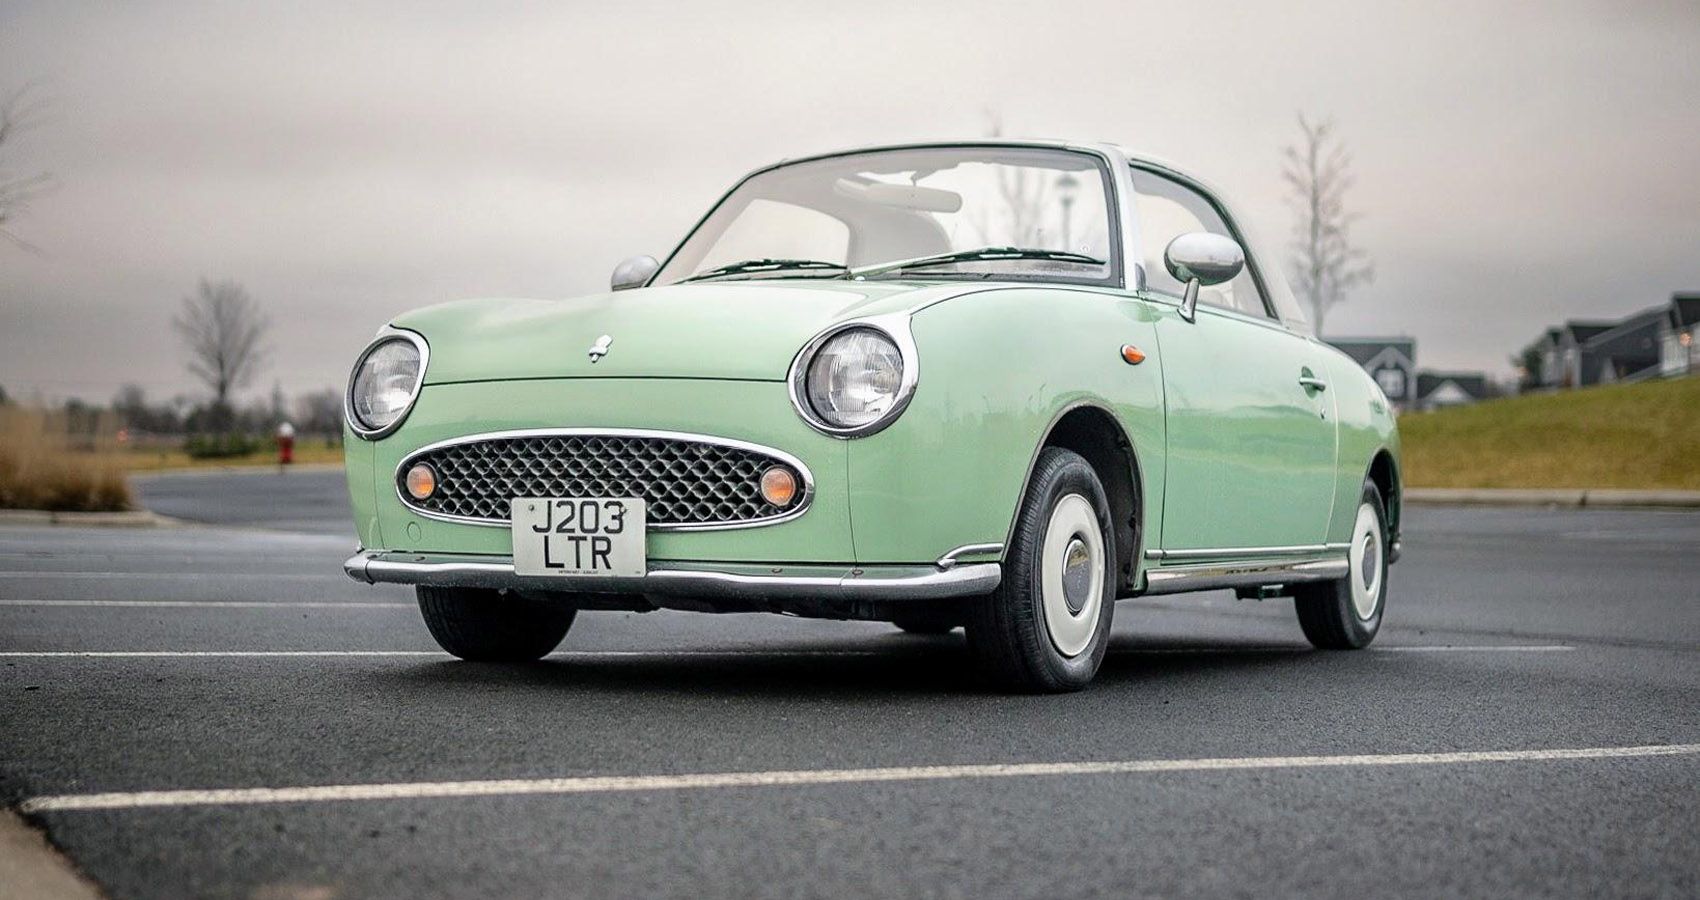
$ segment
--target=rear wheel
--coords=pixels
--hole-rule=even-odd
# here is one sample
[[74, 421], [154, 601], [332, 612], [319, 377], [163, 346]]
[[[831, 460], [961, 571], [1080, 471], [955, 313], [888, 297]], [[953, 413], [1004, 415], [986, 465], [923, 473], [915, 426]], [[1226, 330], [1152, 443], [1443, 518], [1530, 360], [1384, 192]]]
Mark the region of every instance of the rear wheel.
[[576, 618], [576, 610], [569, 606], [532, 600], [515, 594], [483, 589], [420, 586], [416, 593], [423, 617], [432, 635], [443, 649], [461, 659], [483, 662], [529, 662], [545, 656], [558, 646]]
[[1294, 585], [1295, 606], [1302, 630], [1313, 645], [1322, 649], [1359, 649], [1371, 643], [1379, 630], [1386, 600], [1388, 568], [1386, 515], [1384, 502], [1373, 482], [1365, 481], [1350, 538], [1347, 576], [1337, 581]]
[[967, 627], [970, 646], [981, 670], [1002, 686], [1028, 692], [1062, 692], [1082, 689], [1091, 681], [1105, 656], [1114, 611], [1116, 555], [1107, 497], [1093, 467], [1077, 454], [1058, 447], [1042, 451], [1029, 485], [1006, 558], [1003, 582], [993, 594], [970, 605]]

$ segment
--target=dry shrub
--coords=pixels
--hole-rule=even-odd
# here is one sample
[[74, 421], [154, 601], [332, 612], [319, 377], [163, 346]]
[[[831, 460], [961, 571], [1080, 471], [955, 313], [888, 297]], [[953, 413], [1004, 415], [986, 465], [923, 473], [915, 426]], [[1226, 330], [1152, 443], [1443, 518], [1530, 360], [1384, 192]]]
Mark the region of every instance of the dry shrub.
[[131, 508], [131, 494], [116, 452], [109, 423], [98, 422], [88, 431], [73, 435], [66, 414], [10, 405], [0, 406], [0, 508], [64, 511], [111, 511]]

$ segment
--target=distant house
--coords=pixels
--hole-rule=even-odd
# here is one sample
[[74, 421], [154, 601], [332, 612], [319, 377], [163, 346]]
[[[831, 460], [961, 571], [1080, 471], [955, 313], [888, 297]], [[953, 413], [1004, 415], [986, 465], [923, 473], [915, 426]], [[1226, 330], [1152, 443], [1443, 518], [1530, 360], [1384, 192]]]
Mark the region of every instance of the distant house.
[[1583, 347], [1585, 373], [1592, 376], [1590, 383], [1601, 384], [1636, 381], [1658, 376], [1660, 367], [1660, 335], [1662, 326], [1668, 321], [1670, 306], [1660, 306], [1628, 316], [1608, 331], [1593, 336]]
[[1694, 373], [1700, 366], [1700, 305], [1700, 293], [1679, 293], [1674, 295], [1659, 328], [1659, 371], [1662, 376], [1671, 377]]
[[1327, 342], [1348, 355], [1372, 376], [1396, 409], [1409, 409], [1416, 401], [1415, 340], [1409, 337], [1357, 338], [1332, 339]]
[[1582, 321], [1572, 320], [1556, 329], [1554, 348], [1554, 366], [1543, 370], [1543, 381], [1546, 386], [1566, 388], [1585, 386], [1598, 383], [1598, 364], [1591, 365], [1583, 350], [1590, 339], [1612, 330], [1618, 323], [1610, 321]]
[[1444, 407], [1470, 404], [1494, 397], [1496, 392], [1484, 373], [1478, 372], [1436, 372], [1424, 371], [1417, 374], [1415, 409], [1430, 410]]
[[1700, 343], [1700, 293], [1678, 293], [1665, 305], [1643, 310], [1616, 321], [1570, 321], [1561, 326], [1549, 328], [1518, 356], [1524, 367], [1522, 386], [1524, 390], [1581, 387], [1689, 374], [1700, 367], [1700, 353], [1694, 346]]

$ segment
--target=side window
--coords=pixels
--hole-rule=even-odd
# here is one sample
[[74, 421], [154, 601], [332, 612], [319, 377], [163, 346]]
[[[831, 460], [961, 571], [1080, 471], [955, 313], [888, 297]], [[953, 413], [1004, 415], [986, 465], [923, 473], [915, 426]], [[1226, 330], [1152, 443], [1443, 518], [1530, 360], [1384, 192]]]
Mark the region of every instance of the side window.
[[[1201, 194], [1186, 185], [1135, 167], [1132, 172], [1148, 287], [1152, 290], [1180, 297], [1185, 287], [1170, 275], [1163, 261], [1164, 250], [1173, 239], [1185, 233], [1203, 231], [1239, 239], [1212, 204]], [[1199, 303], [1232, 310], [1256, 317], [1271, 317], [1268, 305], [1258, 289], [1248, 267], [1233, 280], [1213, 287], [1201, 288]]]

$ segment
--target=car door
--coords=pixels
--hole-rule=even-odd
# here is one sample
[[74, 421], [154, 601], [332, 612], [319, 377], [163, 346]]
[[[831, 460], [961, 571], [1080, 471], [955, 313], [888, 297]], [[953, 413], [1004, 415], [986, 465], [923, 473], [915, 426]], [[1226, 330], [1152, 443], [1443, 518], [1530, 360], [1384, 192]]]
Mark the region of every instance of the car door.
[[1241, 240], [1217, 206], [1200, 189], [1167, 175], [1135, 168], [1134, 180], [1147, 275], [1147, 296], [1159, 313], [1156, 329], [1162, 357], [1167, 443], [1164, 505], [1159, 545], [1164, 551], [1209, 557], [1209, 551], [1318, 545], [1325, 542], [1335, 489], [1336, 428], [1324, 348], [1281, 324], [1261, 287], [1249, 249], [1246, 269], [1232, 281], [1201, 291], [1195, 322], [1182, 319], [1177, 303], [1184, 287], [1167, 272], [1161, 253], [1173, 237], [1192, 231], [1209, 231]]

